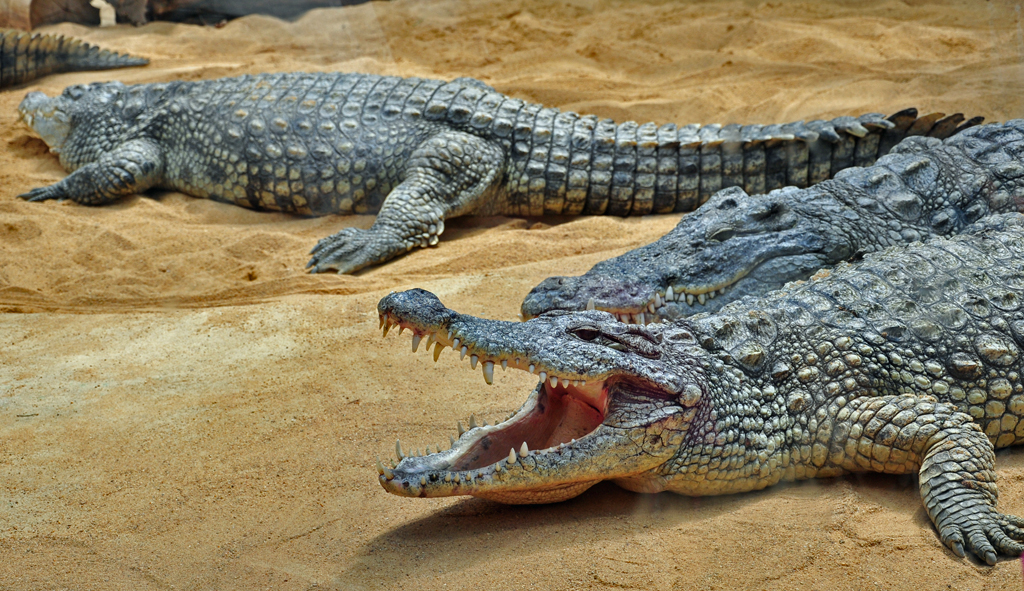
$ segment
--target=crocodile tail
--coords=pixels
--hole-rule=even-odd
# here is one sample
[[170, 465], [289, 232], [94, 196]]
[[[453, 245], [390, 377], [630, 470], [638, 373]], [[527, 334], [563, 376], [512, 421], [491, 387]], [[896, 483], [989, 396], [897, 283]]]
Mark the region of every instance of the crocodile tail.
[[[692, 211], [721, 189], [741, 186], [748, 194], [760, 194], [789, 185], [804, 188], [828, 179], [841, 170], [856, 166], [870, 166], [906, 136], [919, 135], [942, 139], [982, 122], [981, 116], [966, 120], [960, 113], [948, 116], [938, 113], [918, 117], [916, 109], [908, 109], [887, 117], [878, 113], [816, 121], [769, 125], [693, 125], [620, 123], [543, 108], [531, 122], [535, 137], [541, 131], [546, 145], [539, 152], [527, 146], [523, 151], [531, 161], [516, 187], [538, 193], [537, 199], [519, 199], [525, 204], [522, 213], [537, 215], [542, 213], [632, 215]], [[552, 112], [543, 126], [537, 124], [547, 110]], [[569, 118], [560, 124], [558, 117]]]
[[[656, 195], [653, 212], [692, 211], [720, 189], [732, 186], [742, 187], [748, 194], [760, 194], [786, 186], [807, 187], [831, 178], [840, 171], [855, 166], [870, 166], [907, 136], [920, 135], [944, 139], [964, 129], [980, 124], [985, 118], [975, 117], [967, 120], [959, 113], [948, 116], [938, 112], [920, 117], [912, 107], [888, 117], [875, 113], [854, 117], [845, 116], [826, 121], [815, 121], [763, 126], [753, 125], [705, 126], [689, 137], [679, 136], [680, 175], [674, 200], [664, 191], [659, 200]], [[696, 178], [684, 178], [684, 168], [696, 172]]]
[[27, 82], [52, 73], [108, 69], [146, 65], [147, 59], [112, 52], [79, 40], [62, 36], [34, 34], [12, 29], [0, 29], [0, 88], [5, 88]]

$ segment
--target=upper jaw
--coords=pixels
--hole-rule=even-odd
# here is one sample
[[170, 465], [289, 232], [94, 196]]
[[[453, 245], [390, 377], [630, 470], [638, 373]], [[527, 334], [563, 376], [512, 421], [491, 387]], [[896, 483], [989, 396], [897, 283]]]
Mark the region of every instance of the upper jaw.
[[617, 375], [636, 376], [668, 391], [678, 391], [678, 380], [671, 367], [659, 360], [657, 354], [624, 354], [620, 345], [604, 346], [583, 342], [570, 335], [568, 329], [581, 324], [599, 326], [610, 335], [621, 334], [646, 346], [646, 350], [657, 350], [657, 334], [637, 327], [625, 327], [608, 313], [595, 311], [579, 313], [555, 312], [523, 323], [482, 319], [448, 310], [432, 293], [416, 289], [404, 292], [389, 294], [378, 303], [379, 322], [386, 336], [392, 326], [399, 326], [399, 332], [411, 328], [413, 352], [425, 340], [428, 347], [433, 346], [435, 362], [445, 348], [450, 347], [460, 354], [460, 360], [469, 357], [472, 369], [480, 363], [486, 383], [491, 384], [495, 366], [520, 369], [538, 375], [541, 381], [556, 385], [581, 387], [589, 382], [606, 380]]
[[[766, 234], [734, 237], [720, 243], [699, 242], [699, 247], [685, 248], [689, 255], [676, 252], [658, 258], [659, 269], [639, 269], [636, 276], [621, 279], [612, 269], [629, 264], [612, 260], [601, 263], [583, 276], [548, 279], [529, 294], [523, 306], [523, 317], [528, 318], [547, 309], [586, 310], [603, 310], [611, 313], [622, 322], [637, 324], [657, 322], [704, 312], [714, 312], [726, 304], [747, 295], [760, 295], [791, 280], [805, 278], [821, 266], [824, 257], [820, 254], [827, 242], [818, 231], [808, 225], [802, 225], [794, 229]], [[786, 269], [785, 275], [775, 274], [775, 269]], [[815, 261], [810, 268], [803, 268], [809, 260]], [[779, 284], [773, 280], [778, 277], [784, 278]], [[752, 273], [760, 276], [747, 279]], [[649, 255], [637, 257], [649, 260]]]

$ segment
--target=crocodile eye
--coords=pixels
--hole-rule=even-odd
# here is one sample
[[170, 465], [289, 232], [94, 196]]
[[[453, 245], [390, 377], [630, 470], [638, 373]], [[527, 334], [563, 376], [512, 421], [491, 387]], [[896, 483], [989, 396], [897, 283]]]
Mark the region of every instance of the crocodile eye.
[[734, 237], [736, 233], [734, 229], [730, 227], [720, 227], [722, 228], [715, 229], [712, 234], [707, 237], [707, 240], [722, 242]]
[[573, 330], [573, 334], [582, 340], [587, 341], [592, 341], [598, 338], [600, 331], [592, 328], [582, 327]]

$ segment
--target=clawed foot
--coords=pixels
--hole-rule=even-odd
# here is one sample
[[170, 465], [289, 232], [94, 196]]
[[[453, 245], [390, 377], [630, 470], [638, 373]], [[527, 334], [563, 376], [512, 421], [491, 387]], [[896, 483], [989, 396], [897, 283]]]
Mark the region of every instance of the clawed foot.
[[968, 551], [990, 565], [994, 565], [1000, 556], [1017, 558], [1024, 552], [1024, 519], [1014, 516], [999, 513], [983, 499], [967, 499], [958, 504], [954, 514], [948, 517], [948, 523], [938, 528], [941, 541], [960, 557], [965, 557]]
[[18, 195], [21, 198], [33, 202], [42, 201], [52, 199], [57, 199], [62, 200], [67, 198], [63, 191], [56, 184], [45, 187], [41, 187], [33, 189], [26, 193]]
[[400, 240], [386, 233], [373, 228], [366, 230], [355, 228], [347, 228], [318, 242], [311, 252], [312, 257], [306, 267], [317, 273], [334, 270], [341, 274], [353, 272], [368, 266], [384, 262], [411, 249], [413, 244], [407, 246]]

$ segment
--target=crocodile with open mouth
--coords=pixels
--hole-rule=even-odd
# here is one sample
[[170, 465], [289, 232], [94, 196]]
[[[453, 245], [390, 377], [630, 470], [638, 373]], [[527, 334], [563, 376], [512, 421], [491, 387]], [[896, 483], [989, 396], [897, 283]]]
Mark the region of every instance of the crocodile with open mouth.
[[425, 338], [436, 358], [448, 346], [481, 367], [486, 381], [491, 383], [495, 367], [522, 369], [539, 375], [540, 382], [520, 409], [501, 424], [461, 427], [449, 450], [406, 455], [398, 444], [399, 463], [377, 464], [380, 484], [390, 493], [413, 497], [471, 495], [508, 503], [551, 503], [576, 496], [599, 481], [610, 480], [632, 491], [708, 495], [758, 490], [782, 481], [834, 476], [850, 472], [919, 473], [923, 503], [944, 544], [961, 557], [968, 552], [993, 565], [1000, 556], [1019, 557], [1024, 549], [1024, 519], [998, 513], [994, 449], [1024, 442], [1024, 295], [1024, 215], [991, 215], [953, 238], [939, 237], [870, 254], [806, 281], [792, 283], [760, 300], [737, 301], [714, 313], [647, 325], [625, 324], [606, 311], [550, 312], [525, 322], [486, 320], [453, 312], [426, 290], [390, 294], [377, 305], [385, 335], [395, 327], [412, 330], [414, 352]]
[[878, 114], [778, 125], [686, 126], [626, 123], [544, 107], [506, 96], [482, 82], [464, 77], [451, 81], [336, 73], [289, 73], [129, 86], [113, 83], [69, 87], [57, 98], [31, 92], [18, 107], [22, 118], [42, 137], [70, 173], [63, 181], [21, 195], [29, 200], [66, 199], [97, 206], [151, 188], [165, 188], [252, 208], [310, 215], [378, 213], [371, 229], [347, 228], [317, 243], [308, 266], [314, 271], [352, 272], [438, 242], [448, 218], [466, 214], [497, 215], [593, 214], [634, 215], [692, 210], [722, 187], [741, 186], [752, 192], [819, 182], [846, 167], [871, 163], [906, 135], [945, 137], [981, 120], [935, 114], [919, 117], [913, 108], [886, 118]]
[[693, 214], [686, 215], [672, 231], [655, 242], [601, 262], [581, 277], [550, 277], [533, 289], [523, 301], [522, 316], [527, 319], [549, 310], [584, 310], [589, 308], [612, 312], [625, 322], [644, 323], [714, 311], [745, 296], [759, 296], [853, 256], [938, 235], [953, 235], [978, 219], [993, 212], [1024, 211], [1024, 119], [972, 128], [944, 140], [920, 137], [908, 138], [870, 167], [845, 169], [829, 180], [805, 190], [789, 187], [753, 197], [737, 187], [719, 192]]

